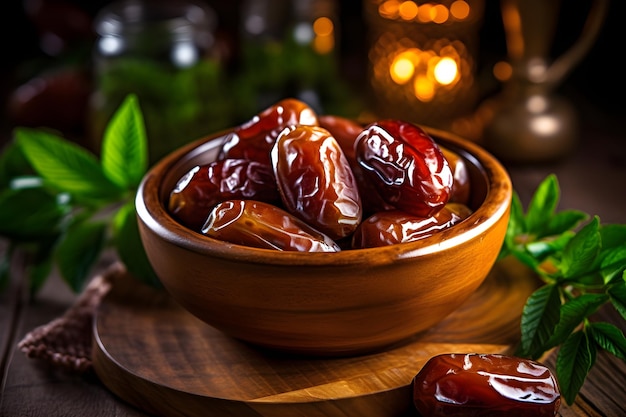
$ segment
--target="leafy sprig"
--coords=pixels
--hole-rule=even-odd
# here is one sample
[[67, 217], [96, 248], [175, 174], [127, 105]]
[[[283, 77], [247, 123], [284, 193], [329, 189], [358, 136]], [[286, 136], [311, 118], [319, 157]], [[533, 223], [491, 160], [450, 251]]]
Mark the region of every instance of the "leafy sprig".
[[152, 285], [159, 286], [159, 282], [148, 261], [139, 236], [134, 207], [135, 192], [148, 166], [147, 141], [143, 119], [137, 98], [130, 94], [119, 107], [109, 122], [104, 133], [99, 157], [76, 144], [44, 129], [16, 128], [13, 140], [0, 156], [0, 235], [8, 240], [9, 246], [0, 262], [0, 282], [7, 283], [10, 259], [17, 248], [29, 256], [28, 273], [31, 293], [37, 293], [54, 267], [58, 268], [61, 276], [74, 292], [82, 290], [94, 266], [107, 248], [112, 246], [133, 276]]
[[591, 216], [578, 210], [567, 210], [557, 211], [560, 195], [559, 185], [556, 176], [552, 174], [545, 178], [535, 191], [525, 213], [518, 195], [514, 192], [509, 225], [500, 257], [513, 256], [535, 272], [543, 284], [528, 299], [522, 312], [521, 325], [521, 340], [516, 355], [537, 359], [550, 350], [557, 347], [556, 371], [563, 397], [568, 404], [573, 403], [594, 363], [598, 352], [604, 350], [626, 361], [626, 338], [619, 328], [609, 323], [593, 321], [590, 317], [608, 303], [626, 320], [626, 225], [612, 224], [602, 225], [598, 216]]

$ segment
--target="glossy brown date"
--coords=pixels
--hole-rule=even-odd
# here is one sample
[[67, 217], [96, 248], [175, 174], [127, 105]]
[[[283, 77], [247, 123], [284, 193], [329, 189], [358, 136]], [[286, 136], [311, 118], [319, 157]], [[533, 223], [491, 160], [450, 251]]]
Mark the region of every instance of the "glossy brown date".
[[469, 203], [471, 193], [470, 186], [471, 183], [467, 166], [465, 160], [461, 158], [461, 156], [455, 152], [442, 146], [439, 146], [448, 163], [453, 173], [454, 180], [450, 195], [449, 201], [468, 205]]
[[362, 125], [350, 119], [334, 115], [318, 115], [319, 126], [324, 128], [329, 131], [332, 136], [336, 139], [349, 162], [356, 162], [354, 147], [357, 136], [365, 129]]
[[210, 210], [219, 202], [232, 199], [253, 199], [268, 202], [280, 202], [280, 197], [277, 190], [273, 172], [269, 166], [257, 162], [241, 159], [226, 159], [195, 167], [182, 176], [170, 194], [168, 204], [169, 212], [182, 224], [198, 232], [206, 220]]
[[354, 175], [360, 193], [363, 211], [364, 215], [369, 215], [381, 211], [394, 209], [392, 205], [387, 204], [379, 194], [374, 184], [366, 176], [363, 169], [356, 160], [355, 151], [355, 143], [360, 133], [364, 130], [363, 126], [350, 119], [334, 115], [319, 115], [319, 121], [320, 127], [326, 128], [337, 141], [345, 154]]
[[432, 216], [428, 217], [420, 217], [397, 210], [383, 211], [370, 216], [361, 223], [353, 234], [352, 243], [352, 249], [369, 248], [416, 241], [425, 238], [452, 226], [458, 223], [471, 214], [471, 209], [461, 205], [447, 205]]
[[271, 153], [271, 161], [279, 191], [284, 205], [289, 212], [334, 239], [340, 239], [352, 233], [363, 218], [360, 196], [354, 175], [342, 150], [334, 137], [324, 128], [312, 126], [298, 126], [291, 130], [287, 129], [279, 135]]
[[356, 159], [364, 169], [369, 179], [373, 182], [382, 198], [389, 204], [397, 209], [423, 217], [429, 217], [438, 211], [448, 202], [453, 182], [453, 175], [449, 165], [437, 144], [423, 129], [411, 123], [397, 120], [382, 120], [369, 125], [358, 137], [355, 146]]
[[291, 214], [271, 204], [250, 200], [228, 200], [216, 205], [210, 213], [202, 229], [202, 233], [213, 238], [232, 243], [252, 247], [286, 251], [315, 252], [337, 252], [341, 249], [332, 239], [311, 227]]
[[560, 406], [560, 393], [556, 378], [547, 367], [535, 361], [510, 356], [494, 354], [443, 354], [431, 358], [413, 379], [413, 401], [416, 409], [422, 416], [437, 417], [454, 417], [458, 416], [495, 417], [555, 416]]
[[313, 109], [303, 102], [292, 98], [282, 100], [260, 112], [248, 121], [236, 127], [231, 133], [226, 136], [217, 159], [238, 158], [252, 160], [270, 165], [270, 151], [278, 135], [287, 127], [299, 125], [318, 125], [318, 118]]

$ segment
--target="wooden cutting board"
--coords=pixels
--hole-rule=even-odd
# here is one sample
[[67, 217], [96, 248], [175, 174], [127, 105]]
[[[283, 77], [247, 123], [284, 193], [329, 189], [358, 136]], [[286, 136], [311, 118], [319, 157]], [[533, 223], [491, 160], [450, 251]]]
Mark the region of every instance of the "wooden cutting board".
[[429, 358], [441, 353], [512, 353], [519, 338], [519, 326], [521, 310], [527, 298], [537, 286], [535, 279], [514, 262], [498, 262], [483, 284], [470, 299], [435, 328], [408, 341], [375, 354], [341, 358], [312, 358], [288, 356], [275, 352], [265, 351], [229, 337], [199, 320], [181, 308], [165, 293], [141, 286], [126, 277], [116, 277], [113, 289], [102, 302], [94, 322], [93, 359], [95, 371], [106, 386], [123, 400], [145, 411], [159, 416], [314, 417], [379, 417], [412, 415], [412, 380]]

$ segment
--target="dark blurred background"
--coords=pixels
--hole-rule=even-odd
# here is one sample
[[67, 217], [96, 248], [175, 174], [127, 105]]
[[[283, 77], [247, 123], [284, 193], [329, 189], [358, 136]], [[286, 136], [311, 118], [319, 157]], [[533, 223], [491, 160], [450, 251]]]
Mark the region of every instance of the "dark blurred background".
[[[81, 141], [86, 103], [92, 87], [90, 75], [92, 51], [96, 36], [92, 23], [98, 11], [111, 2], [106, 0], [12, 0], [2, 4], [1, 43], [3, 57], [1, 67], [2, 141], [7, 141], [11, 130], [16, 125], [51, 126]], [[624, 79], [621, 55], [625, 34], [623, 18], [623, 2], [613, 0], [596, 42], [581, 63], [577, 65], [558, 88], [558, 93], [568, 98], [576, 107], [583, 120], [613, 128], [620, 122], [626, 108], [624, 97]], [[346, 100], [344, 107], [322, 108], [326, 112], [344, 113], [348, 116], [368, 111], [372, 99], [367, 90], [368, 30], [362, 1], [335, 1], [338, 25], [336, 62], [340, 81], [355, 101]], [[505, 60], [507, 54], [499, 1], [486, 0], [478, 41], [477, 79], [481, 84], [480, 101], [499, 91], [500, 83], [493, 77], [492, 70], [494, 63]], [[207, 0], [206, 4], [216, 12], [218, 25], [216, 31], [222, 62], [228, 73], [235, 72], [242, 61], [239, 51], [241, 0], [225, 1]], [[563, 3], [552, 48], [554, 57], [566, 50], [579, 35], [592, 2], [587, 0]], [[60, 67], [73, 68], [71, 72], [50, 83], [49, 90], [36, 106], [22, 103], [22, 108], [16, 110], [11, 102], [16, 89], [52, 69]], [[252, 116], [252, 109], [260, 110], [264, 102], [258, 100], [241, 113]], [[244, 116], [238, 115], [233, 120], [239, 123]]]

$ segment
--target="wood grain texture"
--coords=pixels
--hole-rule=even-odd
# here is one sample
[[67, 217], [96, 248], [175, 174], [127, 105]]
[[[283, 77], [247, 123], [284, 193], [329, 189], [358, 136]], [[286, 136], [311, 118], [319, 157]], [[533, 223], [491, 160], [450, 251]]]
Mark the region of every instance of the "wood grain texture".
[[[114, 285], [115, 290], [106, 298], [99, 311], [94, 326], [94, 365], [96, 372], [105, 385], [120, 398], [148, 412], [163, 416], [203, 416], [207, 414], [225, 416], [341, 416], [350, 415], [383, 417], [404, 415], [411, 411], [411, 381], [427, 360], [437, 354], [455, 352], [510, 353], [518, 339], [519, 316], [525, 300], [535, 287], [535, 282], [529, 275], [508, 273], [509, 265], [499, 264], [471, 299], [436, 327], [407, 341], [380, 352], [366, 355], [335, 358], [314, 358], [284, 354], [255, 347], [229, 337], [202, 322], [175, 304], [168, 295], [134, 285]], [[125, 282], [122, 270], [116, 280]]]

